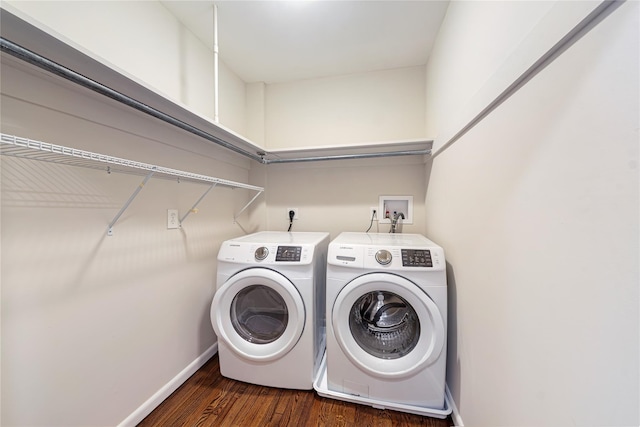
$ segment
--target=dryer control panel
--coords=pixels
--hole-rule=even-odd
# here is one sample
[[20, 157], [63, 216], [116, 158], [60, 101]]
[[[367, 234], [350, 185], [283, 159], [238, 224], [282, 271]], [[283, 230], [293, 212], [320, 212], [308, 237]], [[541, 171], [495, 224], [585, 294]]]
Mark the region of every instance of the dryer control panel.
[[302, 248], [301, 246], [278, 246], [276, 256], [276, 262], [290, 261], [293, 262], [299, 262], [301, 258]]
[[402, 265], [405, 267], [433, 267], [433, 261], [430, 249], [401, 249], [402, 261]]
[[288, 245], [266, 244], [259, 244], [243, 242], [231, 242], [233, 243], [223, 244], [218, 255], [218, 260], [221, 261], [248, 264], [310, 264], [313, 259], [315, 248], [313, 245]]

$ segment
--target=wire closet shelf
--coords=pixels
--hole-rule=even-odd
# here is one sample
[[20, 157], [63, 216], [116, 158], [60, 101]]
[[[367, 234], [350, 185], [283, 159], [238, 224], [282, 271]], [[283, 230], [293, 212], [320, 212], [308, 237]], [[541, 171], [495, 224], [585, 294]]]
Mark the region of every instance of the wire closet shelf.
[[109, 225], [108, 234], [111, 235], [113, 226], [120, 216], [151, 177], [206, 184], [210, 185], [208, 189], [184, 216], [180, 220], [181, 224], [211, 189], [218, 185], [231, 188], [239, 188], [258, 192], [234, 217], [234, 222], [264, 190], [264, 188], [247, 184], [170, 168], [150, 164], [53, 144], [21, 137], [0, 133], [0, 155], [7, 156], [100, 170], [108, 172], [127, 173], [146, 177]]

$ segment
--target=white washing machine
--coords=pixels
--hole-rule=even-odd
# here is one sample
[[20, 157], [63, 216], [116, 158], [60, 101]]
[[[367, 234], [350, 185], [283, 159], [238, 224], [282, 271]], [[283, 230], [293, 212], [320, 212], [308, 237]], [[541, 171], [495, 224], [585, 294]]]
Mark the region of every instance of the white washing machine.
[[321, 395], [391, 409], [443, 418], [451, 412], [445, 399], [447, 324], [447, 291], [445, 258], [443, 249], [422, 235], [414, 234], [388, 234], [342, 233], [329, 244], [327, 272], [327, 323], [326, 364], [323, 368], [325, 378], [316, 382], [316, 388]]
[[213, 328], [218, 337], [218, 349], [221, 374], [228, 378], [260, 385], [293, 389], [311, 389], [325, 348], [325, 296], [326, 261], [329, 233], [285, 232], [261, 232], [226, 241], [222, 244], [218, 256], [217, 287], [211, 308], [211, 320]]

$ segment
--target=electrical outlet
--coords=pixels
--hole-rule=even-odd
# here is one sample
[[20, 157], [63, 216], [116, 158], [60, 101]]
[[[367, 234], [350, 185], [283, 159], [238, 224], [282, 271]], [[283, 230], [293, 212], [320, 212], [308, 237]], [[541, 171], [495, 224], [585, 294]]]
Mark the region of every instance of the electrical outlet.
[[289, 213], [290, 211], [294, 211], [294, 220], [298, 220], [299, 219], [299, 215], [298, 208], [293, 207], [295, 208], [287, 208], [286, 212], [286, 216], [287, 222], [289, 219]]
[[179, 228], [179, 221], [178, 210], [176, 209], [168, 209], [167, 212], [167, 229], [175, 229]]
[[379, 217], [378, 207], [370, 207], [369, 210], [369, 214], [367, 219], [370, 221], [373, 219], [375, 221], [377, 221]]

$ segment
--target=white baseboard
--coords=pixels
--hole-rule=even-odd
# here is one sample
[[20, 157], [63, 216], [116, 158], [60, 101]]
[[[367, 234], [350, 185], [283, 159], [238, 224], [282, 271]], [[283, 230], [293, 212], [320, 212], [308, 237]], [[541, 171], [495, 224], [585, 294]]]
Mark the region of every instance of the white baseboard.
[[460, 427], [464, 427], [464, 424], [457, 407], [455, 402], [451, 394], [448, 384], [445, 384], [445, 390], [452, 412], [451, 416], [454, 423], [454, 426]]
[[146, 401], [117, 426], [120, 427], [134, 427], [146, 417], [201, 367], [217, 352], [219, 344], [215, 343], [199, 356], [178, 374]]

